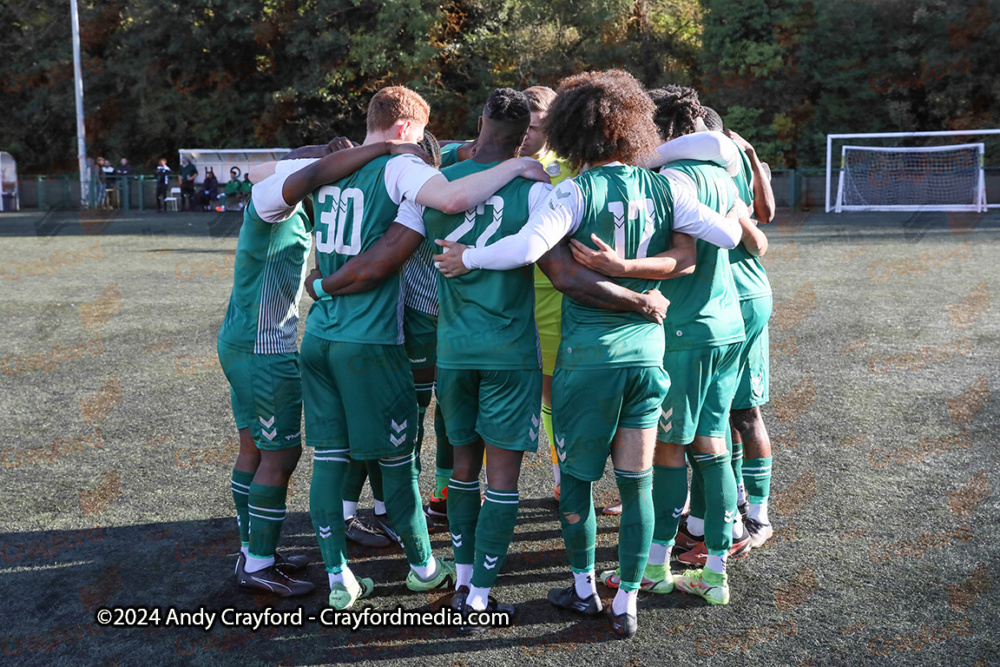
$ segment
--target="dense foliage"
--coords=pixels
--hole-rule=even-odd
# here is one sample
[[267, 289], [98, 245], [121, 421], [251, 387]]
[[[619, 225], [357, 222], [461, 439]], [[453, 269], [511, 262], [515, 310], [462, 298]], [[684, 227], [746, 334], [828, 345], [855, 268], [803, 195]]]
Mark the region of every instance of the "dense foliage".
[[[324, 142], [336, 135], [363, 138], [365, 104], [374, 91], [387, 84], [402, 83], [421, 91], [433, 105], [432, 130], [440, 137], [467, 137], [475, 128], [474, 118], [490, 89], [497, 86], [555, 85], [566, 74], [593, 68], [625, 67], [649, 87], [678, 83], [698, 87], [703, 102], [715, 108], [777, 168], [823, 165], [826, 132], [958, 129], [1000, 126], [1000, 81], [994, 45], [1000, 42], [1000, 0], [554, 0], [542, 3], [507, 0], [163, 0], [155, 3], [80, 0], [88, 152], [92, 156], [127, 157], [142, 171], [149, 171], [162, 154], [174, 160], [179, 147], [262, 147]], [[5, 111], [0, 117], [0, 147], [16, 155], [23, 173], [66, 173], [77, 169], [69, 3], [64, 0], [5, 1], [0, 10], [4, 33], [0, 75]]]

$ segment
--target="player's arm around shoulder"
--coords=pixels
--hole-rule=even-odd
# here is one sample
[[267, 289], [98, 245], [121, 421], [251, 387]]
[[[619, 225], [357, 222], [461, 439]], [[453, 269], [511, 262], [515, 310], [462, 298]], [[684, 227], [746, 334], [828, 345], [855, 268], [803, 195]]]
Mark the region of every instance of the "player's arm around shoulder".
[[627, 259], [620, 257], [614, 249], [595, 235], [591, 234], [591, 240], [598, 247], [594, 249], [575, 239], [570, 240], [570, 246], [574, 259], [581, 264], [597, 272], [607, 276], [659, 280], [666, 280], [694, 273], [696, 258], [696, 246], [694, 237], [683, 233], [671, 232], [671, 249], [653, 257]]
[[560, 242], [537, 261], [538, 265], [552, 283], [555, 288], [574, 301], [589, 307], [621, 312], [636, 312], [652, 322], [662, 325], [669, 302], [658, 290], [651, 290], [641, 294], [622, 286], [575, 261], [567, 243]]
[[369, 291], [377, 287], [397, 273], [405, 262], [419, 247], [426, 235], [423, 219], [423, 208], [406, 199], [400, 207], [396, 219], [382, 236], [367, 250], [352, 258], [333, 274], [323, 277], [317, 266], [307, 277], [305, 287], [314, 300]]
[[413, 198], [417, 203], [450, 215], [458, 214], [485, 202], [488, 198], [517, 177], [548, 183], [550, 179], [539, 162], [532, 158], [511, 158], [492, 168], [450, 181], [444, 175], [436, 174], [425, 181]]
[[576, 229], [582, 218], [582, 198], [578, 187], [571, 181], [565, 181], [553, 189], [543, 182], [531, 188], [529, 192], [529, 213], [527, 221], [516, 234], [504, 237], [487, 246], [470, 248], [466, 245], [442, 239], [435, 239], [436, 243], [444, 248], [441, 254], [434, 256], [435, 265], [446, 278], [461, 276], [474, 269], [509, 270], [534, 263], [557, 244], [559, 240]]

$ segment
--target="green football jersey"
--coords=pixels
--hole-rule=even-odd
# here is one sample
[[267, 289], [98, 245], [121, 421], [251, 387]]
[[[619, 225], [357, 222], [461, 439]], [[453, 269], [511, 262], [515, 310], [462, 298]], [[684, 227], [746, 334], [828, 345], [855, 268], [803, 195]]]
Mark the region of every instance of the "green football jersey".
[[[571, 237], [592, 248], [597, 248], [591, 239], [592, 233], [614, 248], [621, 257], [632, 259], [653, 256], [669, 250], [673, 218], [673, 198], [666, 179], [649, 171], [625, 165], [592, 168], [574, 179], [581, 191], [584, 209], [581, 223]], [[562, 300], [562, 336], [555, 368], [645, 367], [662, 365], [665, 333], [662, 327], [633, 312], [619, 312], [585, 306], [567, 297]], [[627, 278], [612, 278], [618, 284], [640, 293], [659, 287], [658, 281]]]
[[[477, 270], [455, 278], [440, 277], [437, 282], [438, 296], [438, 368], [496, 370], [540, 370], [540, 352], [534, 316], [533, 266], [529, 265], [506, 271]], [[499, 190], [483, 204], [462, 214], [449, 215], [427, 208], [423, 215], [428, 239], [445, 239], [471, 246], [481, 247], [518, 232], [528, 220], [530, 210], [529, 195], [536, 182], [518, 178]], [[442, 174], [453, 180], [486, 170], [500, 163], [483, 164], [467, 160], [442, 170]]]
[[[324, 277], [333, 274], [353, 257], [367, 250], [379, 240], [395, 219], [399, 207], [387, 190], [385, 174], [387, 163], [396, 156], [381, 156], [346, 178], [321, 187], [313, 193], [317, 262]], [[339, 296], [314, 302], [307, 320], [306, 333], [332, 341], [400, 346], [403, 342], [403, 284], [398, 273], [374, 289], [363, 293]]]
[[219, 339], [231, 347], [259, 354], [293, 353], [297, 351], [296, 342], [298, 319], [298, 306], [306, 271], [306, 261], [310, 250], [312, 225], [302, 203], [297, 206], [289, 219], [279, 223], [268, 223], [259, 217], [251, 199], [244, 210], [244, 219], [238, 239], [234, 264], [234, 282], [226, 314], [219, 332]]
[[459, 162], [457, 150], [464, 143], [452, 143], [441, 147], [441, 168], [452, 166]]
[[[729, 251], [730, 261], [735, 285], [741, 301], [754, 298], [771, 295], [772, 290], [764, 268], [759, 259], [749, 253], [742, 242], [737, 247]], [[741, 159], [741, 171], [734, 179], [740, 199], [753, 211], [753, 174], [750, 160], [742, 150], [738, 148]]]
[[[697, 256], [694, 273], [663, 281], [660, 288], [670, 303], [664, 323], [667, 351], [685, 350], [723, 345], [745, 340], [743, 321], [729, 257], [729, 251], [699, 238], [696, 242]], [[734, 204], [738, 195], [736, 185], [725, 169], [712, 163], [692, 160], [679, 160], [666, 165], [663, 169], [672, 169], [690, 176], [696, 183], [698, 201], [724, 216]]]

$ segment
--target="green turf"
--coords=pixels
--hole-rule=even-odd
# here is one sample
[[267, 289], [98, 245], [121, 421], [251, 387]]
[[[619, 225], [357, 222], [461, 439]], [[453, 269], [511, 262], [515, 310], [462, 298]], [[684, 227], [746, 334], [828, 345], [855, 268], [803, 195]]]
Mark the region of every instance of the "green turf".
[[[639, 633], [632, 642], [612, 642], [605, 620], [581, 621], [545, 602], [547, 588], [568, 585], [544, 436], [539, 456], [529, 456], [522, 477], [520, 522], [496, 595], [518, 606], [515, 627], [468, 639], [444, 630], [323, 628], [315, 623], [254, 633], [239, 629], [103, 629], [93, 625], [96, 606], [279, 608], [317, 613], [325, 604], [325, 577], [308, 516], [309, 460], [295, 473], [283, 548], [313, 557], [307, 574], [319, 591], [297, 602], [258, 598], [237, 591], [231, 578], [237, 545], [228, 480], [235, 432], [225, 379], [215, 364], [215, 337], [228, 297], [236, 214], [150, 214], [115, 217], [28, 213], [0, 215], [0, 246], [4, 424], [0, 552], [0, 595], [3, 601], [2, 664], [87, 665], [384, 663], [449, 665], [550, 664], [638, 665], [681, 664], [825, 665], [884, 664], [959, 665], [996, 664], [999, 562], [990, 544], [998, 532], [999, 411], [994, 397], [974, 415], [949, 412], [946, 399], [960, 396], [981, 376], [991, 393], [1000, 389], [1000, 307], [984, 307], [999, 297], [1000, 216], [950, 216], [942, 214], [784, 215], [768, 230], [772, 245], [767, 265], [775, 294], [771, 397], [764, 416], [775, 442], [772, 516], [778, 534], [767, 547], [731, 564], [732, 604], [716, 609], [681, 593], [640, 600]], [[406, 564], [398, 551], [351, 549], [355, 572], [376, 579], [374, 606], [415, 608], [429, 599], [405, 590]], [[616, 555], [616, 519], [599, 517], [598, 568], [611, 567]], [[114, 379], [120, 389], [120, 404], [106, 400], [110, 413], [81, 402]], [[922, 461], [884, 452], [919, 446], [937, 440]], [[447, 532], [432, 534], [436, 554], [451, 557]], [[608, 476], [596, 487], [599, 505], [616, 495]], [[50, 275], [29, 275], [55, 255], [61, 262]], [[37, 356], [56, 349], [63, 359], [48, 370]], [[978, 293], [978, 308], [947, 309]], [[917, 552], [901, 543], [932, 535]], [[430, 489], [433, 466], [425, 466], [421, 488]], [[891, 263], [916, 258], [907, 273]], [[106, 294], [105, 306], [79, 309]], [[433, 452], [432, 427], [424, 446]]]

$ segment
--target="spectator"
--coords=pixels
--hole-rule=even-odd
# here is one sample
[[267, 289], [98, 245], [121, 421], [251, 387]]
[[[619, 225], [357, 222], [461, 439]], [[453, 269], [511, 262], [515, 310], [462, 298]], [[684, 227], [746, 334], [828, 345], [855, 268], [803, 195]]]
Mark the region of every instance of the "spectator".
[[168, 189], [170, 181], [170, 169], [167, 165], [167, 160], [164, 158], [160, 158], [156, 171], [156, 190], [157, 208], [158, 212], [163, 212], [166, 210], [165, 201], [168, 193]]
[[240, 168], [235, 166], [231, 168], [229, 181], [225, 184], [226, 206], [227, 210], [236, 210], [242, 208], [241, 203], [242, 205], [241, 187], [239, 178], [241, 174]]
[[133, 168], [128, 162], [126, 158], [121, 158], [119, 167], [115, 171], [119, 192], [119, 197], [123, 197], [122, 192], [129, 188], [128, 177], [133, 174]]
[[98, 187], [97, 189], [96, 208], [107, 208], [108, 205], [107, 198], [108, 176], [114, 174], [114, 167], [102, 157], [98, 157], [96, 163], [96, 175]]
[[187, 158], [181, 158], [181, 169], [179, 173], [178, 179], [181, 189], [182, 209], [187, 211], [194, 210], [193, 206], [195, 182], [197, 175], [197, 169]]
[[133, 175], [133, 168], [128, 162], [126, 158], [121, 158], [119, 167], [117, 168], [116, 173], [121, 177], [127, 177]]
[[215, 175], [213, 167], [207, 167], [199, 197], [203, 210], [208, 211], [212, 210], [212, 204], [217, 197], [217, 193], [218, 181]]

